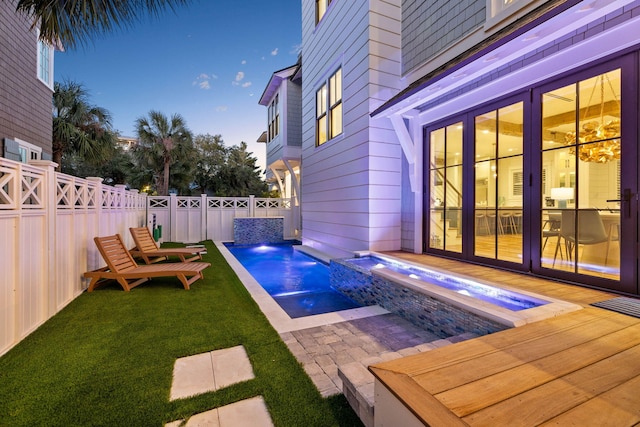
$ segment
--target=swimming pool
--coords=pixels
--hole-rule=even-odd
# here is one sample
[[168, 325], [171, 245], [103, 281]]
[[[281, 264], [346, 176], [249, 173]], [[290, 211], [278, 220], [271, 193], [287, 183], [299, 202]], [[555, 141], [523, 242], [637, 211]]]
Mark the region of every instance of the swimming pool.
[[294, 249], [294, 245], [290, 243], [261, 245], [235, 245], [231, 243], [225, 243], [226, 247], [243, 266], [291, 318], [296, 318], [357, 308], [361, 306], [330, 286], [329, 273], [329, 266], [320, 261]]

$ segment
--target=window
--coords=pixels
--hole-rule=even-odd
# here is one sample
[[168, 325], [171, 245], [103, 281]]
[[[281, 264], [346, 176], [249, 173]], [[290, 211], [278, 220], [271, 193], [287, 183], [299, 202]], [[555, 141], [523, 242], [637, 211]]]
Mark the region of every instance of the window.
[[343, 130], [342, 115], [342, 73], [340, 67], [320, 88], [316, 93], [316, 145], [320, 145], [341, 134]]
[[277, 94], [270, 104], [268, 108], [268, 141], [273, 140], [279, 133], [279, 95]]
[[521, 198], [524, 194], [523, 188], [524, 180], [523, 170], [519, 170], [517, 171], [511, 171], [511, 183], [510, 187], [512, 191], [511, 192], [511, 197], [517, 198]]
[[517, 2], [517, 0], [489, 0], [489, 9], [491, 14], [490, 17], [493, 17], [500, 13], [508, 8], [513, 4]]
[[40, 160], [42, 153], [42, 148], [22, 140], [16, 138], [15, 141], [5, 139], [5, 147], [9, 152], [13, 151], [18, 155], [19, 159], [15, 159], [23, 163], [27, 163], [31, 160]]
[[49, 45], [45, 43], [38, 39], [38, 47], [37, 68], [38, 78], [49, 87], [53, 89], [53, 48]]
[[319, 23], [326, 12], [329, 6], [333, 0], [316, 0], [316, 25]]

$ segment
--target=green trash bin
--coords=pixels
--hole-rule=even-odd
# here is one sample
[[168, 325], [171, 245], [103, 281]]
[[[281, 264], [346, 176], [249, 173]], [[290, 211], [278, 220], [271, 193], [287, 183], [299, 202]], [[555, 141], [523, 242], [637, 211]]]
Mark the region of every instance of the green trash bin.
[[157, 227], [158, 231], [158, 237], [159, 239], [162, 238], [162, 225], [158, 225]]
[[154, 228], [153, 231], [153, 237], [156, 242], [158, 241], [160, 236], [160, 232], [158, 228]]

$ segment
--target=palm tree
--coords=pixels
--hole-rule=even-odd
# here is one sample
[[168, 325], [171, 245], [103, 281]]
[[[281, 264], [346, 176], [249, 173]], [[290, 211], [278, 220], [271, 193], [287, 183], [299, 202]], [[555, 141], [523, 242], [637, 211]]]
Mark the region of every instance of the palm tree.
[[135, 147], [134, 154], [137, 158], [142, 168], [147, 168], [153, 172], [155, 184], [159, 195], [168, 195], [169, 191], [170, 171], [172, 163], [181, 163], [180, 176], [184, 175], [185, 169], [192, 167], [193, 161], [189, 162], [193, 149], [192, 136], [186, 125], [185, 121], [181, 115], [177, 114], [171, 115], [170, 121], [162, 112], [151, 110], [147, 116], [136, 119], [136, 130], [140, 143]]
[[88, 40], [97, 35], [106, 33], [116, 27], [128, 25], [141, 18], [143, 13], [147, 12], [156, 16], [167, 7], [174, 11], [176, 6], [187, 4], [190, 0], [87, 0], [65, 1], [37, 0], [17, 0], [16, 11], [23, 13], [32, 20], [32, 27], [39, 27], [41, 40], [53, 45], [61, 44], [66, 47], [71, 48]]
[[62, 163], [63, 153], [69, 154], [74, 153], [89, 160], [98, 161], [107, 157], [107, 153], [113, 148], [116, 137], [111, 128], [111, 120], [110, 113], [104, 109], [90, 104], [88, 100], [88, 93], [81, 84], [71, 81], [67, 81], [63, 83], [56, 82], [54, 86], [53, 103], [53, 132], [52, 141], [53, 161], [58, 164], [58, 170]]

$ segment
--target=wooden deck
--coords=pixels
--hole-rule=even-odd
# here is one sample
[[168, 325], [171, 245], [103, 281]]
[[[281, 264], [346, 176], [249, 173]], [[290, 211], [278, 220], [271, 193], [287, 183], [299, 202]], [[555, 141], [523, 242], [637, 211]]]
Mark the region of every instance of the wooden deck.
[[370, 368], [378, 380], [383, 384], [424, 424], [434, 426], [535, 426], [541, 425], [612, 426], [630, 426], [640, 424], [640, 319], [589, 306], [591, 303], [612, 298], [616, 295], [480, 266], [432, 257], [402, 253], [389, 253], [395, 256], [443, 268], [583, 305], [584, 309], [557, 317], [374, 366]]

